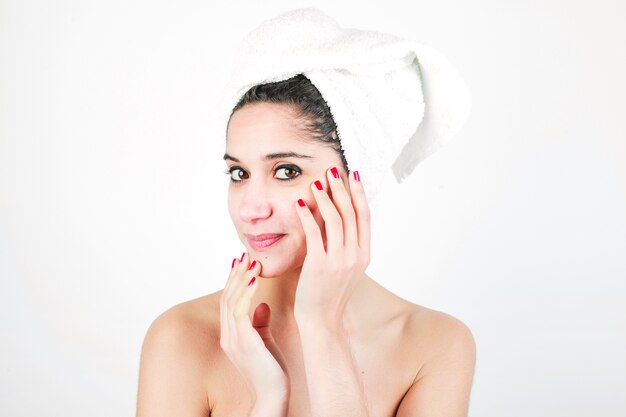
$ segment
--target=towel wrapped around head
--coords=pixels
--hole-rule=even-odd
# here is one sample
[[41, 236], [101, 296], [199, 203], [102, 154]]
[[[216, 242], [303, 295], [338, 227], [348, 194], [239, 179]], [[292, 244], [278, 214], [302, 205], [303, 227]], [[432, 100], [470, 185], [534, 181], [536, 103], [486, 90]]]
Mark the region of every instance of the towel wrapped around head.
[[342, 27], [326, 14], [315, 8], [305, 8], [290, 11], [264, 22], [245, 36], [236, 51], [229, 79], [219, 100], [218, 119], [226, 129], [232, 110], [245, 92], [254, 85], [286, 80], [298, 74], [306, 76], [320, 92], [329, 107], [337, 127], [339, 138], [350, 170], [359, 170], [368, 200], [373, 202], [387, 172], [392, 171], [398, 184], [414, 171], [417, 164], [433, 153], [458, 132], [469, 115], [471, 100], [466, 85], [446, 58], [428, 46], [388, 34]]

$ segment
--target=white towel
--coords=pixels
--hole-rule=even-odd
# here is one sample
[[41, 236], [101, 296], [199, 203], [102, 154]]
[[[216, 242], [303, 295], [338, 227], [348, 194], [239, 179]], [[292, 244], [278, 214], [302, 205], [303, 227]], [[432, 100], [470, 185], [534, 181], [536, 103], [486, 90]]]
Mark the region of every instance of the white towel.
[[337, 126], [338, 133], [349, 169], [359, 170], [369, 203], [374, 202], [386, 173], [391, 170], [399, 184], [415, 169], [416, 165], [437, 150], [457, 132], [468, 118], [472, 100], [466, 85], [446, 58], [428, 46], [388, 34], [342, 27], [320, 10], [313, 8], [291, 10], [263, 23], [244, 37], [235, 53], [229, 80], [223, 90], [218, 110], [220, 121], [225, 129], [232, 110], [243, 94], [254, 85], [284, 80], [302, 73], [315, 85], [327, 103]]

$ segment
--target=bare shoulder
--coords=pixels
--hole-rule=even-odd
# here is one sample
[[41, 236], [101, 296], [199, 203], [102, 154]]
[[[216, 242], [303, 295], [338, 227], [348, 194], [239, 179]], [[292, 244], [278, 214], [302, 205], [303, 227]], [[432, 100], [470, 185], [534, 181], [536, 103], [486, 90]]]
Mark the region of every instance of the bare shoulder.
[[422, 306], [416, 304], [410, 303], [407, 316], [411, 327], [416, 331], [420, 332], [420, 336], [425, 337], [432, 342], [437, 344], [442, 343], [448, 344], [451, 342], [466, 342], [473, 341], [473, 336], [468, 326], [458, 318], [447, 313]]
[[469, 327], [461, 320], [447, 313], [416, 304], [405, 299], [375, 283], [376, 303], [385, 307], [381, 310], [386, 312], [381, 323], [385, 326], [394, 321], [402, 324], [402, 333], [408, 337], [407, 342], [420, 344], [422, 347], [429, 346], [436, 351], [453, 343], [473, 344], [474, 340]]
[[173, 339], [169, 342], [177, 341], [186, 345], [194, 340], [200, 341], [204, 344], [215, 335], [215, 331], [219, 331], [219, 294], [222, 292], [218, 292], [180, 303], [171, 307], [159, 315], [152, 323], [147, 331], [145, 343], [150, 342], [154, 339]]
[[141, 354], [138, 396], [137, 403], [137, 416], [155, 416], [176, 414], [195, 415], [207, 415], [210, 407], [206, 392], [208, 376], [219, 350], [219, 298], [221, 291], [178, 304], [161, 313], [152, 323], [148, 329], [143, 344]]
[[407, 310], [407, 330], [412, 339], [421, 346], [421, 352], [425, 353], [424, 360], [417, 376], [417, 380], [430, 372], [441, 372], [442, 369], [447, 368], [472, 372], [475, 364], [476, 350], [475, 339], [470, 329], [462, 320], [447, 313], [411, 303]]
[[[214, 293], [186, 301], [173, 306], [166, 310], [156, 317], [148, 329], [143, 344], [142, 353], [147, 350], [159, 350], [159, 355], [171, 361], [180, 360], [197, 369], [204, 369], [222, 352], [219, 344], [220, 334], [219, 301], [222, 291]], [[177, 367], [185, 364], [178, 363]]]
[[[379, 324], [385, 328], [396, 327], [399, 338], [398, 343], [409, 357], [416, 358], [416, 375], [421, 375], [453, 357], [466, 362], [466, 366], [473, 364], [475, 355], [475, 343], [473, 335], [468, 326], [460, 319], [450, 314], [413, 303], [377, 285], [377, 303], [385, 307], [381, 310], [386, 312], [386, 317]], [[389, 326], [396, 322], [398, 326]], [[370, 321], [375, 320], [372, 315]]]
[[408, 347], [408, 360], [415, 364], [413, 380], [407, 388], [395, 415], [399, 417], [412, 416], [430, 416], [434, 415], [467, 416], [468, 406], [476, 359], [476, 348], [474, 338], [468, 326], [461, 320], [447, 313], [411, 303], [398, 297], [398, 305], [401, 305], [403, 328], [403, 341]]

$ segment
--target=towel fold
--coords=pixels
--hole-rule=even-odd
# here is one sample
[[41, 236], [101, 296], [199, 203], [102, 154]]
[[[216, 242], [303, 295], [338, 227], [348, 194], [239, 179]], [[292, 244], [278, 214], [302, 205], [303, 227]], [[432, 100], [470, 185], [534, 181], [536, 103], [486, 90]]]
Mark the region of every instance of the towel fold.
[[232, 110], [244, 93], [254, 85], [285, 80], [299, 74], [306, 76], [320, 92], [328, 105], [337, 126], [338, 134], [350, 170], [359, 170], [369, 203], [375, 200], [386, 173], [393, 172], [397, 183], [402, 183], [414, 170], [419, 163], [437, 150], [459, 131], [469, 115], [471, 100], [467, 87], [456, 71], [444, 56], [426, 45], [384, 33], [342, 27], [326, 14], [316, 8], [304, 8], [290, 11], [264, 22], [245, 36], [236, 50], [229, 80], [225, 86], [219, 102], [218, 117], [225, 129]]

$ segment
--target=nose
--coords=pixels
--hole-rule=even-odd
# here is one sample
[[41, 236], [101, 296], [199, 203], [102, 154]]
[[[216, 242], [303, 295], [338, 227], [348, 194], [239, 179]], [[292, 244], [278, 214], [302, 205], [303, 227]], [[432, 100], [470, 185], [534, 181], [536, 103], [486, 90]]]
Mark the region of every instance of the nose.
[[242, 221], [250, 223], [255, 223], [256, 221], [266, 219], [270, 217], [272, 213], [272, 208], [271, 199], [268, 192], [269, 191], [267, 187], [259, 181], [255, 182], [251, 181], [243, 188], [238, 210], [240, 218]]

